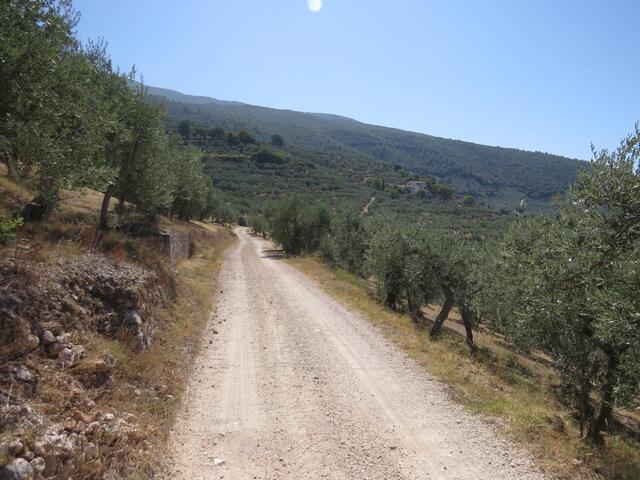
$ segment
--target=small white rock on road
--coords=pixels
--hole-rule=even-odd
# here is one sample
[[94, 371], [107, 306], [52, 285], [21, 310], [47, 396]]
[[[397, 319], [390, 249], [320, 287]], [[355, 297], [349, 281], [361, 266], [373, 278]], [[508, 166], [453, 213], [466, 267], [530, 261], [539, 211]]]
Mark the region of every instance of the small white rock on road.
[[448, 398], [444, 387], [428, 375], [402, 352], [385, 340], [378, 330], [357, 313], [346, 308], [325, 294], [310, 280], [272, 254], [272, 245], [238, 228], [239, 243], [229, 252], [222, 270], [216, 310], [204, 335], [203, 350], [197, 360], [171, 440], [171, 478], [178, 479], [291, 479], [347, 479], [540, 480], [544, 478], [527, 457], [497, 435], [490, 425], [467, 413]]

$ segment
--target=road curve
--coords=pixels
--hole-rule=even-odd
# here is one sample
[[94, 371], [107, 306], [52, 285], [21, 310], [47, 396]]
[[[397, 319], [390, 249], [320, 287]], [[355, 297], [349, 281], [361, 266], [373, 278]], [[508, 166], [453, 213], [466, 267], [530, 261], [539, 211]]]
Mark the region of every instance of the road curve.
[[195, 366], [171, 438], [171, 478], [188, 480], [209, 479], [292, 479], [388, 479], [443, 479], [540, 480], [544, 478], [530, 461], [507, 442], [497, 437], [491, 426], [464, 411], [447, 397], [446, 389], [389, 342], [359, 314], [349, 310], [325, 294], [313, 282], [278, 258], [268, 242], [237, 229], [239, 240], [228, 254], [220, 276], [220, 288], [215, 311], [204, 335], [204, 345]]

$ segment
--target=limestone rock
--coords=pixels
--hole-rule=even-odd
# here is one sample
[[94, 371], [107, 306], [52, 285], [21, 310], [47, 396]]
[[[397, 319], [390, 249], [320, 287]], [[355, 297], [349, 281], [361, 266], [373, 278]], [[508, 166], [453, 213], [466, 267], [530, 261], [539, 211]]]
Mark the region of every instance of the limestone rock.
[[63, 350], [68, 347], [63, 343], [61, 342], [56, 339], [56, 341], [50, 344], [46, 347], [48, 353], [53, 357], [57, 357], [60, 353]]
[[131, 309], [126, 312], [123, 318], [123, 321], [126, 326], [130, 328], [142, 325], [142, 319], [139, 313], [135, 310]]
[[91, 422], [91, 418], [87, 415], [82, 412], [82, 411], [78, 409], [76, 410], [75, 410], [72, 416], [72, 418], [76, 421], [80, 422], [87, 423], [87, 424]]
[[86, 352], [85, 348], [81, 345], [75, 345], [71, 347], [71, 348], [74, 353], [76, 359], [81, 359], [85, 357]]
[[96, 421], [95, 421], [88, 424], [85, 430], [85, 434], [89, 435], [93, 435], [97, 433], [100, 428], [100, 423]]
[[63, 368], [73, 366], [75, 359], [75, 354], [72, 349], [67, 347], [62, 350], [58, 355], [57, 359], [57, 363]]
[[43, 457], [37, 457], [32, 460], [31, 460], [30, 464], [34, 472], [41, 473], [46, 469], [46, 463]]
[[96, 458], [99, 454], [97, 446], [94, 443], [90, 442], [86, 442], [83, 446], [83, 453], [84, 457], [88, 460]]
[[49, 330], [47, 330], [43, 332], [41, 339], [43, 345], [47, 346], [51, 344], [56, 342], [57, 340], [53, 333]]
[[24, 365], [20, 364], [16, 368], [14, 372], [14, 377], [19, 381], [28, 383], [34, 381], [34, 376], [30, 370]]
[[32, 467], [29, 462], [22, 458], [17, 458], [11, 463], [0, 470], [0, 480], [28, 480], [33, 478], [34, 472]]

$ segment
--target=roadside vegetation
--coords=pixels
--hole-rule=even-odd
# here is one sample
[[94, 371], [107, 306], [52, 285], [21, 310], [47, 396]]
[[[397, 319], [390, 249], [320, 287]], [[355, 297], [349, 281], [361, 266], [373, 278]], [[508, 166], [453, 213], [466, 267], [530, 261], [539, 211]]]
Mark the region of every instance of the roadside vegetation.
[[[0, 371], [4, 372], [0, 381], [0, 470], [23, 461], [38, 478], [69, 474], [73, 478], [99, 478], [116, 474], [126, 478], [150, 478], [164, 466], [156, 460], [164, 455], [168, 434], [211, 310], [216, 274], [222, 262], [222, 252], [235, 240], [228, 226], [160, 217], [153, 224], [134, 211], [122, 213], [119, 226], [103, 233], [98, 224], [103, 194], [93, 191], [76, 192], [62, 191], [58, 210], [45, 219], [11, 227], [11, 238], [0, 250], [0, 337]], [[4, 193], [0, 206], [26, 204], [34, 193], [6, 177], [6, 170], [0, 167], [0, 180]], [[182, 257], [173, 258], [165, 243], [167, 234], [186, 240]]]
[[[525, 442], [538, 442], [533, 449], [548, 460], [556, 451], [551, 451], [554, 435], [568, 464], [555, 464], [555, 471], [572, 472], [597, 471], [606, 478], [636, 478], [639, 474], [636, 409], [639, 405], [640, 365], [640, 284], [638, 275], [640, 258], [640, 180], [636, 166], [640, 156], [640, 130], [636, 127], [615, 152], [597, 151], [588, 173], [583, 171], [554, 216], [522, 217], [495, 240], [482, 240], [472, 236], [434, 231], [390, 216], [368, 217], [357, 211], [334, 212], [330, 222], [320, 221], [322, 208], [292, 197], [266, 209], [267, 232], [289, 253], [312, 252], [347, 275], [348, 281], [366, 289], [371, 284], [375, 296], [386, 309], [367, 306], [377, 314], [402, 321], [394, 312], [409, 314], [418, 339], [411, 348], [435, 349], [461, 372], [438, 368], [442, 361], [429, 362], [433, 371], [460, 390], [473, 374], [497, 376], [499, 381], [511, 383], [509, 399], [489, 391], [471, 393], [464, 402], [488, 414], [513, 420], [516, 437]], [[470, 353], [465, 354], [456, 341], [442, 338], [445, 321], [455, 312]], [[282, 239], [296, 230], [302, 215], [321, 238], [310, 242], [301, 234], [294, 246]], [[508, 345], [507, 353], [499, 353], [477, 344], [474, 332], [486, 332]], [[562, 410], [562, 425], [550, 426], [536, 412], [550, 412]], [[521, 364], [520, 358], [539, 359], [533, 371]], [[291, 213], [292, 204], [304, 204], [304, 215]], [[441, 304], [432, 316], [425, 313], [426, 305]], [[531, 423], [539, 421], [541, 431], [535, 431]], [[522, 409], [514, 418], [513, 409]], [[291, 214], [289, 222], [281, 220]]]
[[0, 221], [0, 478], [150, 478], [160, 473], [169, 430], [210, 312], [222, 251], [235, 240], [228, 223], [238, 218], [205, 172], [202, 152], [166, 129], [163, 110], [147, 100], [145, 86], [133, 84], [134, 74], [114, 70], [103, 43], [80, 44], [74, 33], [77, 17], [69, 2], [52, 0], [11, 0], [0, 3]]
[[159, 458], [168, 458], [169, 435], [184, 393], [194, 360], [201, 346], [202, 333], [206, 328], [214, 305], [212, 301], [216, 287], [217, 274], [222, 265], [222, 253], [234, 242], [234, 237], [226, 227], [203, 224], [196, 224], [197, 239], [195, 245], [196, 255], [181, 262], [175, 275], [176, 291], [175, 301], [161, 314], [157, 333], [151, 348], [142, 352], [136, 352], [118, 342], [102, 338], [97, 339], [98, 348], [108, 350], [115, 359], [114, 378], [110, 398], [103, 407], [133, 413], [148, 439], [148, 448], [122, 460], [120, 465], [110, 465], [111, 469], [127, 473], [132, 478], [149, 478], [157, 474], [167, 467]]

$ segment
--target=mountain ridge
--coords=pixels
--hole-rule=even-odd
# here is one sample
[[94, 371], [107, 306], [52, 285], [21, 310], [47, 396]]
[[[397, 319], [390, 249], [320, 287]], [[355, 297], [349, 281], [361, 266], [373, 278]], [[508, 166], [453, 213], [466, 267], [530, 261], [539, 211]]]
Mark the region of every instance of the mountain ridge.
[[220, 127], [232, 131], [248, 130], [261, 142], [268, 143], [274, 133], [283, 136], [288, 144], [311, 151], [346, 154], [405, 169], [418, 175], [430, 175], [453, 186], [459, 192], [483, 197], [497, 204], [512, 203], [520, 196], [549, 203], [554, 195], [563, 193], [576, 178], [578, 170], [587, 166], [587, 162], [550, 153], [524, 150], [512, 147], [492, 146], [461, 140], [445, 138], [396, 128], [369, 124], [347, 117], [332, 114], [303, 112], [286, 109], [279, 109], [188, 95], [172, 90], [148, 86], [148, 94], [155, 100], [165, 105], [169, 122], [175, 124], [187, 120], [210, 127]]
[[170, 100], [182, 103], [201, 104], [234, 105], [273, 110], [314, 116], [320, 118], [342, 120], [372, 127], [419, 135], [423, 135], [439, 139], [457, 142], [462, 142], [483, 147], [495, 148], [556, 156], [580, 162], [588, 162], [585, 160], [542, 150], [533, 150], [514, 146], [496, 145], [481, 142], [431, 134], [414, 130], [409, 130], [387, 125], [366, 122], [349, 116], [323, 112], [317, 112], [250, 104], [245, 102], [238, 101], [224, 100], [208, 96], [187, 94], [173, 89], [151, 86], [145, 84], [149, 95], [160, 97], [164, 97]]

